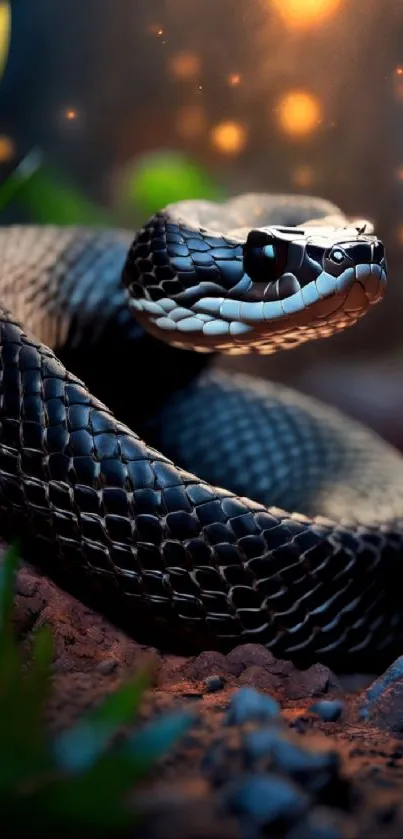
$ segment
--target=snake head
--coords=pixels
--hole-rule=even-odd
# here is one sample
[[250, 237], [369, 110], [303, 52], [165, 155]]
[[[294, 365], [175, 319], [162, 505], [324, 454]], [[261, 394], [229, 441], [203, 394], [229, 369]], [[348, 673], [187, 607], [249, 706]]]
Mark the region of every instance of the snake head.
[[129, 290], [131, 307], [135, 316], [152, 334], [176, 346], [204, 351], [219, 351], [231, 354], [253, 352], [266, 354], [294, 346], [316, 337], [326, 337], [354, 323], [373, 304], [382, 299], [386, 285], [386, 261], [382, 242], [368, 231], [373, 229], [362, 221], [342, 226], [311, 222], [305, 226], [287, 227], [273, 226], [249, 230], [239, 229], [223, 234], [192, 226], [161, 212], [152, 219], [137, 238], [128, 257], [124, 273], [124, 281]]

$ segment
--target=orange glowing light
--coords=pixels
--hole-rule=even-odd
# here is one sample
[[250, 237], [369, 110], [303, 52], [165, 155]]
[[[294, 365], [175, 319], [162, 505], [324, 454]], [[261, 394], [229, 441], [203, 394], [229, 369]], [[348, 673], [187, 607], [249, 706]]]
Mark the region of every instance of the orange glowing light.
[[200, 57], [196, 54], [188, 51], [184, 51], [172, 56], [170, 60], [170, 71], [173, 76], [179, 79], [193, 79], [199, 75], [201, 64]]
[[11, 34], [11, 6], [8, 0], [0, 0], [0, 77], [2, 76], [6, 66], [10, 46]]
[[320, 103], [313, 95], [305, 91], [299, 91], [295, 90], [285, 94], [279, 102], [276, 109], [278, 122], [281, 129], [285, 134], [298, 139], [306, 137], [313, 133], [321, 122], [322, 114]]
[[306, 28], [321, 24], [337, 12], [342, 3], [342, 0], [271, 0], [273, 6], [281, 17], [285, 25], [290, 28]]
[[73, 121], [77, 119], [78, 115], [77, 111], [74, 109], [67, 109], [65, 112], [65, 116], [66, 120], [71, 121]]
[[403, 222], [399, 224], [396, 231], [396, 237], [399, 244], [399, 245], [403, 246]]
[[403, 183], [403, 165], [401, 165], [397, 168], [396, 173], [396, 177], [399, 182]]
[[303, 164], [296, 166], [292, 173], [291, 178], [293, 185], [302, 189], [311, 187], [314, 182], [314, 171], [312, 167], [308, 165]]
[[227, 76], [227, 81], [229, 86], [233, 87], [237, 87], [241, 84], [242, 80], [241, 74], [237, 73], [232, 73]]
[[243, 151], [247, 143], [247, 129], [241, 124], [234, 121], [226, 121], [218, 124], [211, 130], [211, 141], [213, 146], [219, 151], [224, 154], [231, 155], [236, 155]]
[[202, 134], [206, 127], [206, 116], [203, 107], [199, 105], [189, 105], [179, 109], [176, 120], [176, 129], [178, 134], [185, 140], [194, 140]]
[[0, 163], [5, 163], [11, 160], [15, 153], [15, 149], [13, 141], [8, 136], [4, 135], [0, 135]]
[[159, 24], [153, 23], [149, 25], [149, 30], [150, 34], [155, 35], [153, 36], [162, 37], [164, 34], [164, 30]]
[[403, 66], [401, 65], [400, 65], [395, 68], [395, 72], [396, 76], [402, 77], [403, 75]]

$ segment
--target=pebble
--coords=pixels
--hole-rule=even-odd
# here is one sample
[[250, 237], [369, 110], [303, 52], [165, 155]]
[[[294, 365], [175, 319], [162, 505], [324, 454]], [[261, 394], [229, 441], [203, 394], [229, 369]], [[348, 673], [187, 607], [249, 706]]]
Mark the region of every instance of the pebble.
[[38, 588], [38, 584], [37, 580], [31, 578], [28, 573], [24, 569], [16, 575], [16, 593], [24, 597], [32, 597], [36, 592]]
[[286, 689], [288, 697], [298, 699], [322, 694], [328, 691], [332, 687], [339, 687], [336, 677], [328, 667], [319, 663], [316, 663], [307, 669], [302, 671], [295, 670], [290, 675], [288, 679]]
[[339, 719], [344, 709], [344, 703], [340, 700], [337, 699], [333, 700], [322, 700], [317, 702], [309, 708], [309, 711], [318, 715], [325, 722], [334, 722]]
[[292, 828], [287, 835], [287, 839], [318, 839], [352, 839], [353, 835], [349, 822], [343, 815], [323, 807], [316, 807], [305, 818]]
[[248, 765], [249, 765], [265, 757], [270, 756], [273, 745], [281, 740], [284, 736], [284, 732], [276, 726], [272, 726], [265, 728], [261, 728], [248, 733], [244, 736], [243, 741], [244, 754]]
[[112, 673], [116, 670], [118, 663], [117, 659], [105, 659], [97, 664], [96, 669], [98, 672], [104, 675], [108, 675]]
[[275, 769], [286, 773], [296, 781], [313, 791], [319, 793], [335, 780], [339, 774], [340, 766], [340, 757], [337, 751], [330, 749], [318, 749], [314, 751], [293, 743], [285, 738], [272, 743], [271, 752], [271, 761]]
[[218, 692], [218, 691], [222, 690], [225, 685], [225, 679], [221, 676], [216, 675], [212, 675], [205, 679], [205, 683], [206, 689], [208, 693]]
[[281, 710], [279, 705], [275, 699], [268, 695], [261, 693], [250, 687], [244, 687], [233, 693], [225, 718], [225, 725], [238, 725], [250, 722], [265, 722], [276, 718], [280, 718]]
[[370, 718], [373, 723], [381, 728], [400, 733], [403, 731], [403, 655], [395, 660], [391, 666], [364, 691], [359, 710], [359, 715], [362, 720], [366, 720]]
[[268, 826], [274, 823], [292, 824], [306, 812], [309, 805], [309, 798], [291, 782], [279, 776], [270, 773], [245, 775], [232, 782], [223, 789], [223, 799], [224, 803], [230, 811], [253, 820], [259, 824]]

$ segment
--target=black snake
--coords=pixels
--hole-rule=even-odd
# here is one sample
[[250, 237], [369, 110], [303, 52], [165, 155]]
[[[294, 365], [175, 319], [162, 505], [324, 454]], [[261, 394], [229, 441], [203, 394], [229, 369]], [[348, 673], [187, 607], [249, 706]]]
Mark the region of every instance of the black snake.
[[[347, 220], [336, 207], [320, 199], [246, 195], [221, 206], [202, 202], [184, 202], [154, 215], [131, 245], [127, 231], [15, 226], [0, 229], [1, 272], [0, 277], [0, 531], [5, 540], [20, 538], [24, 555], [66, 588], [103, 610], [131, 632], [154, 626], [163, 640], [170, 631], [202, 648], [231, 646], [242, 641], [261, 641], [277, 655], [377, 652], [402, 644], [403, 616], [400, 600], [403, 535], [403, 461], [399, 454], [368, 431], [322, 405], [282, 387], [205, 366], [211, 352], [269, 352], [330, 334], [352, 323], [383, 295], [387, 279], [383, 246], [366, 222]], [[103, 398], [108, 393], [122, 419], [134, 418], [147, 444], [87, 390], [80, 376]], [[80, 378], [68, 372], [62, 362], [69, 363]]]

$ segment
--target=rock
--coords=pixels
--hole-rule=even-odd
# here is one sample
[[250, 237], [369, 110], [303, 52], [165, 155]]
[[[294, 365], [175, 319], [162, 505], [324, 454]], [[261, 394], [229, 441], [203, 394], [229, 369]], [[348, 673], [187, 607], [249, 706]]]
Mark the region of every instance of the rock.
[[334, 722], [339, 719], [344, 709], [344, 703], [340, 700], [337, 699], [333, 700], [322, 700], [316, 703], [309, 708], [309, 711], [318, 715], [325, 722]]
[[203, 652], [193, 659], [188, 662], [184, 668], [184, 676], [189, 679], [197, 681], [203, 680], [212, 675], [224, 675], [230, 672], [226, 656], [216, 651], [212, 650]]
[[275, 770], [290, 777], [304, 788], [317, 796], [323, 794], [331, 785], [334, 793], [340, 774], [340, 758], [338, 752], [328, 746], [327, 740], [312, 737], [309, 745], [285, 729], [274, 725], [268, 727], [257, 729], [244, 735], [243, 744], [245, 759], [245, 765], [249, 768]]
[[271, 727], [259, 728], [246, 734], [243, 739], [243, 746], [246, 765], [249, 767], [264, 758], [270, 758], [272, 753], [273, 745], [279, 742], [284, 735], [282, 728], [276, 725], [269, 726]]
[[340, 813], [334, 811], [324, 807], [316, 807], [307, 816], [291, 829], [287, 835], [287, 839], [318, 839], [353, 839], [356, 835], [349, 819]]
[[36, 593], [38, 589], [38, 580], [29, 572], [28, 568], [24, 567], [19, 570], [19, 571], [16, 577], [16, 582], [15, 591], [16, 595], [20, 595], [22, 597], [33, 597]]
[[98, 672], [104, 675], [108, 675], [112, 673], [117, 669], [118, 663], [116, 659], [105, 659], [98, 664], [96, 668]]
[[216, 692], [222, 690], [225, 685], [225, 679], [221, 676], [213, 675], [206, 678], [205, 681], [206, 689], [208, 693]]
[[337, 681], [335, 676], [329, 668], [319, 663], [316, 663], [307, 669], [302, 671], [294, 670], [289, 677], [286, 686], [286, 693], [289, 698], [296, 698], [301, 699], [312, 696], [319, 695], [326, 692], [330, 686], [334, 687], [338, 687]]
[[242, 816], [247, 817], [260, 825], [268, 827], [275, 822], [277, 827], [280, 823], [287, 825], [292, 824], [306, 812], [309, 805], [309, 798], [290, 781], [279, 776], [270, 773], [260, 774], [243, 775], [223, 788], [223, 802], [230, 811]]
[[276, 664], [276, 660], [271, 652], [261, 644], [243, 644], [235, 648], [227, 654], [226, 659], [228, 671], [237, 677], [247, 668], [254, 666], [262, 667], [269, 672], [275, 672]]
[[250, 687], [244, 687], [237, 691], [233, 694], [226, 714], [225, 721], [225, 725], [239, 725], [248, 722], [266, 722], [275, 718], [280, 718], [281, 710], [279, 705], [273, 697], [263, 694]]
[[274, 692], [278, 691], [281, 685], [279, 678], [268, 671], [261, 666], [254, 665], [246, 668], [240, 675], [238, 679], [238, 685], [249, 685], [255, 687], [256, 689]]
[[334, 790], [340, 769], [340, 757], [337, 751], [327, 746], [316, 744], [310, 748], [283, 737], [274, 742], [271, 747], [271, 764], [273, 768], [288, 775], [301, 785], [307, 790], [316, 794], [322, 794], [331, 784]]
[[366, 720], [370, 718], [372, 723], [383, 729], [398, 733], [403, 731], [403, 656], [399, 656], [385, 672], [371, 684], [363, 694], [360, 702], [359, 715], [362, 720]]

